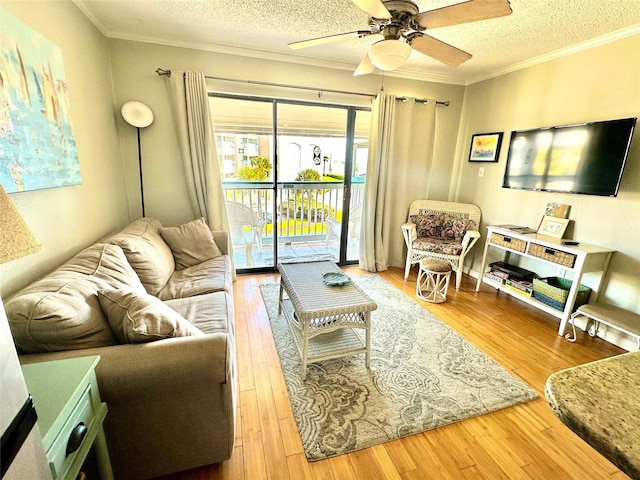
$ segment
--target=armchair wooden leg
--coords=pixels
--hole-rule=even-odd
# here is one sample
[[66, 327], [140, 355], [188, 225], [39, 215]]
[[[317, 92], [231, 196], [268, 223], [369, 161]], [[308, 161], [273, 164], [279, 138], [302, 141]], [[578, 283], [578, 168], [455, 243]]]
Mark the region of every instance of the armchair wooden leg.
[[410, 258], [408, 255], [406, 262], [405, 269], [404, 280], [407, 280], [411, 266]]

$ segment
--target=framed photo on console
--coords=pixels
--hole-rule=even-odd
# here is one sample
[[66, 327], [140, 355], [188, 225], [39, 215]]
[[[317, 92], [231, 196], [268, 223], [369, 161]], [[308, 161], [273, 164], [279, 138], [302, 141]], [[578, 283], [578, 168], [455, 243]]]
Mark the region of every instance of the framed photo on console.
[[476, 134], [472, 135], [469, 157], [469, 162], [498, 162], [503, 133], [504, 132], [496, 132], [494, 133], [490, 133]]
[[569, 223], [569, 219], [562, 218], [549, 216], [544, 216], [537, 233], [543, 235], [559, 239], [562, 238], [565, 231]]

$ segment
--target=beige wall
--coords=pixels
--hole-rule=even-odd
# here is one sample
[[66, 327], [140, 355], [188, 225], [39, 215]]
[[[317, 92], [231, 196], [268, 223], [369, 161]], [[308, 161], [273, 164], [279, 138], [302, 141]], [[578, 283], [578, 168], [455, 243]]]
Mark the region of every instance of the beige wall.
[[[511, 131], [515, 130], [581, 122], [640, 116], [640, 36], [635, 36], [467, 87], [456, 155], [456, 172], [461, 172], [451, 189], [458, 199], [478, 204], [483, 210], [483, 224], [513, 223], [536, 227], [548, 201], [572, 204], [573, 236], [578, 241], [617, 249], [610, 267], [610, 278], [604, 294], [604, 301], [640, 313], [640, 133], [636, 131], [619, 193], [616, 198], [520, 191], [501, 188]], [[501, 155], [498, 163], [471, 164], [467, 162], [470, 138], [473, 133], [505, 131]], [[473, 265], [474, 271], [480, 268], [482, 248], [476, 248]], [[485, 169], [484, 178], [478, 178], [479, 166]], [[587, 277], [585, 284], [594, 280]]]
[[[352, 72], [340, 70], [202, 51], [118, 40], [111, 40], [116, 105], [120, 106], [130, 100], [139, 100], [150, 106], [155, 114], [155, 122], [142, 132], [146, 215], [158, 218], [167, 225], [178, 224], [192, 219], [194, 215], [188, 201], [182, 174], [182, 166], [173, 132], [164, 78], [154, 73], [158, 67], [176, 72], [190, 70], [203, 72], [209, 76], [303, 86], [364, 93], [375, 95], [380, 89], [381, 76], [352, 77]], [[451, 107], [438, 106], [438, 141], [436, 148], [434, 172], [437, 176], [436, 185], [432, 190], [434, 196], [445, 200], [449, 193], [452, 162], [462, 106], [464, 87], [444, 84], [422, 82], [386, 77], [384, 81], [384, 93], [451, 101]], [[133, 129], [118, 119], [118, 125], [127, 172], [127, 190], [131, 203], [131, 216], [139, 215], [139, 189], [137, 177], [137, 149]], [[317, 91], [305, 92], [300, 90], [265, 88], [244, 83], [213, 82], [214, 86], [225, 91], [253, 94], [258, 94], [318, 101]], [[335, 95], [324, 92], [321, 101], [337, 103], [364, 104], [370, 105], [370, 100], [362, 97]]]
[[4, 297], [68, 259], [82, 248], [128, 221], [128, 208], [123, 187], [123, 172], [120, 149], [117, 137], [108, 43], [104, 37], [72, 2], [1, 1], [0, 6], [57, 45], [62, 52], [69, 92], [74, 135], [76, 140], [83, 185], [12, 194], [11, 198], [43, 246], [42, 252], [0, 266], [0, 294]]

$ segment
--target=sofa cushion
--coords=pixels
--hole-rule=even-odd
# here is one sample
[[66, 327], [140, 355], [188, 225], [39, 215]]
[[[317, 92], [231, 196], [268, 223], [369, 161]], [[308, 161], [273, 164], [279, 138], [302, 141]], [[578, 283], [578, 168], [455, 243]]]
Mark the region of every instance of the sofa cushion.
[[119, 247], [106, 244], [94, 244], [81, 252], [53, 272], [13, 295], [5, 304], [7, 315], [15, 343], [21, 351], [28, 353], [82, 349], [117, 344], [118, 342], [100, 308], [97, 296], [98, 291], [105, 288], [128, 288], [135, 291], [144, 292], [144, 288]]
[[234, 314], [233, 298], [231, 293], [221, 291], [193, 297], [186, 299], [179, 299], [169, 300], [165, 303], [176, 311], [182, 316], [203, 332], [207, 334], [214, 333], [224, 333], [229, 334], [231, 339], [235, 337]]
[[461, 254], [462, 250], [462, 245], [459, 241], [449, 240], [444, 240], [436, 238], [420, 237], [413, 241], [412, 245], [414, 249], [435, 253], [437, 254], [452, 255], [456, 256]]
[[198, 335], [204, 334], [186, 320], [182, 316], [159, 299], [146, 293], [137, 292], [132, 290], [118, 289], [106, 289], [98, 292], [99, 302], [116, 337], [123, 343], [142, 343], [167, 338]]
[[148, 218], [144, 218], [134, 222], [118, 233], [108, 238], [106, 242], [120, 246], [124, 252], [128, 261], [136, 272], [148, 293], [155, 295], [163, 288], [175, 270], [175, 262], [170, 248], [164, 241], [158, 231], [162, 226], [158, 220]]
[[230, 259], [228, 256], [224, 255], [181, 270], [176, 270], [173, 275], [162, 290], [157, 295], [160, 299], [165, 300], [190, 297], [218, 291], [226, 291], [232, 294], [232, 281]]
[[201, 218], [177, 227], [165, 227], [159, 228], [159, 233], [171, 249], [175, 260], [176, 270], [181, 270], [188, 267], [193, 266], [222, 255], [218, 247], [213, 238], [213, 234], [202, 217]]

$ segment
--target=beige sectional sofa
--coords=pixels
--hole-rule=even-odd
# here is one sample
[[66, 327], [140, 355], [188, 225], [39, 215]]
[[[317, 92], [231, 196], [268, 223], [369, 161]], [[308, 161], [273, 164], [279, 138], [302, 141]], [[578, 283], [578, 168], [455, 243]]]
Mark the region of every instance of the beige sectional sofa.
[[224, 232], [211, 232], [202, 219], [177, 227], [164, 228], [157, 220], [145, 218], [134, 222], [123, 230], [86, 248], [64, 265], [10, 297], [5, 304], [10, 325], [23, 364], [88, 355], [100, 355], [101, 359], [96, 370], [101, 396], [108, 406], [105, 430], [114, 473], [117, 479], [139, 479], [150, 478], [228, 459], [234, 445], [237, 386], [232, 277], [228, 235]]

